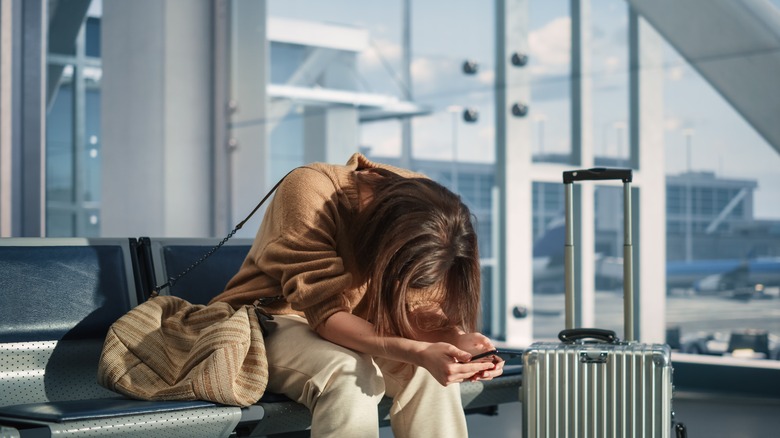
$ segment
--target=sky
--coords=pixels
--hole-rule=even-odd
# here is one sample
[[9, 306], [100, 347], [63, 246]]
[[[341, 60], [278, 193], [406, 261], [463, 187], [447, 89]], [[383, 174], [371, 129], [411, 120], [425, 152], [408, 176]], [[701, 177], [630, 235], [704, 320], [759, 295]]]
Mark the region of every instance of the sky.
[[[442, 0], [414, 0], [412, 4], [413, 96], [416, 101], [432, 108], [434, 113], [413, 120], [413, 154], [418, 158], [491, 162], [495, 161], [493, 90], [494, 68], [494, 14], [492, 1]], [[665, 45], [662, 71], [664, 86], [664, 135], [667, 174], [677, 174], [687, 170], [715, 172], [719, 177], [757, 180], [758, 187], [755, 193], [755, 214], [757, 218], [780, 219], [780, 183], [776, 182], [780, 167], [780, 155], [742, 119], [719, 94], [688, 65], [671, 46]], [[567, 152], [570, 148], [570, 21], [567, 0], [531, 0], [529, 11], [529, 48], [530, 96], [531, 138], [520, 140], [529, 142], [534, 152]], [[627, 5], [622, 0], [592, 0], [590, 30], [592, 99], [593, 141], [596, 154], [614, 157], [627, 157], [628, 82], [627, 69]], [[400, 96], [403, 87], [400, 83], [402, 1], [369, 2], [354, 0], [334, 0], [327, 2], [295, 0], [270, 0], [268, 15], [342, 24], [368, 29], [371, 40], [370, 48], [358, 57], [358, 70], [361, 87], [367, 92]], [[364, 125], [360, 140], [377, 155], [396, 156], [400, 154], [400, 129], [397, 121]], [[480, 111], [477, 123], [465, 123], [457, 116], [466, 107]], [[477, 61], [480, 69], [476, 75], [464, 75], [460, 69], [465, 59]], [[780, 7], [780, 0], [771, 0], [774, 5]], [[691, 162], [687, 160], [689, 143]]]

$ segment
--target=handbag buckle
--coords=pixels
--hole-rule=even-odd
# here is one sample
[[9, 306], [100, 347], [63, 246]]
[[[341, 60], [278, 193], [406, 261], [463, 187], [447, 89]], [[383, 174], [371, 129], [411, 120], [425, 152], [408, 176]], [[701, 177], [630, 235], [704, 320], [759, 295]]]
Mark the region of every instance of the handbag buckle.
[[262, 334], [266, 336], [273, 332], [276, 326], [273, 316], [260, 307], [282, 300], [284, 296], [273, 296], [271, 297], [262, 297], [256, 300], [253, 304], [254, 309], [256, 313]]

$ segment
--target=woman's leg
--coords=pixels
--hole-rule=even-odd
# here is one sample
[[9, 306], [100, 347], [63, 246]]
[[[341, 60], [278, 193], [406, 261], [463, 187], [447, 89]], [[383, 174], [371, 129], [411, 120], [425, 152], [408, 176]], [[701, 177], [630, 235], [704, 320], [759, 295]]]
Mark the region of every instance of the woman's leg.
[[375, 358], [384, 376], [387, 395], [393, 397], [393, 403], [390, 413], [393, 432], [396, 438], [415, 437], [440, 437], [455, 438], [468, 436], [467, 426], [461, 400], [459, 383], [445, 387], [438, 383], [426, 369], [393, 361]]
[[265, 338], [265, 343], [269, 366], [269, 376], [268, 391], [283, 394], [307, 406], [312, 412], [312, 437], [367, 437], [378, 436], [378, 416], [377, 405], [384, 394], [384, 383], [380, 371], [370, 356], [344, 348], [323, 339], [313, 332], [304, 319], [296, 316], [275, 316], [276, 328]]

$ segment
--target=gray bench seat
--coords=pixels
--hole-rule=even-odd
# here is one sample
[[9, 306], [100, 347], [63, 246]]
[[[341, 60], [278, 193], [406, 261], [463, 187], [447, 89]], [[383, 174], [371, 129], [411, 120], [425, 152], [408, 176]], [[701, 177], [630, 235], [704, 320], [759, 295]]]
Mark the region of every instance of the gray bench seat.
[[125, 399], [97, 384], [97, 364], [106, 332], [111, 324], [137, 304], [135, 251], [132, 239], [58, 239], [13, 238], [0, 240], [0, 422], [9, 436], [36, 437], [57, 435], [102, 436], [108, 435], [189, 437], [202, 436], [229, 436], [242, 416], [239, 408], [179, 402], [166, 404]]

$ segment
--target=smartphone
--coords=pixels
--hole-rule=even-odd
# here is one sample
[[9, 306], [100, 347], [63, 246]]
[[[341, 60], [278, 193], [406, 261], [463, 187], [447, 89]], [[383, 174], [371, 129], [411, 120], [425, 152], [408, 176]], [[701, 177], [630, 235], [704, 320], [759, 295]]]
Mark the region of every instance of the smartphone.
[[494, 355], [499, 357], [505, 361], [512, 358], [522, 356], [522, 350], [497, 349], [493, 349], [473, 356], [470, 361], [473, 361]]

